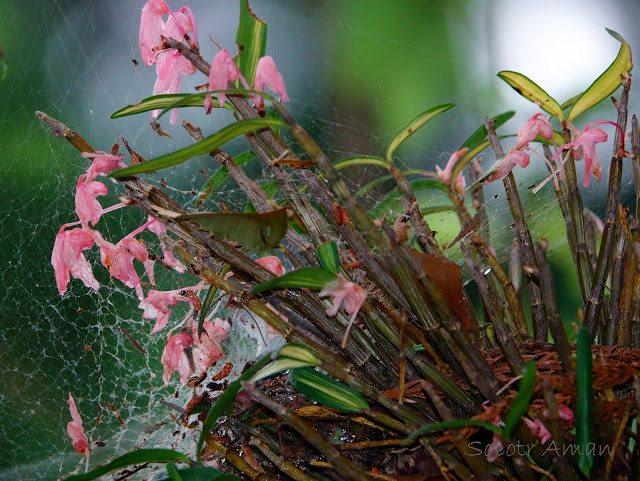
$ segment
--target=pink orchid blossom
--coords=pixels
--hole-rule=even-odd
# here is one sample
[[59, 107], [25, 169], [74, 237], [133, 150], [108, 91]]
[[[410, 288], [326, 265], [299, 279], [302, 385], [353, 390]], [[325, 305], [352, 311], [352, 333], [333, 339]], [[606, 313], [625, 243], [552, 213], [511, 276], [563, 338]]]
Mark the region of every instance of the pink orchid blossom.
[[285, 268], [283, 267], [279, 258], [275, 256], [268, 256], [257, 259], [256, 262], [257, 263], [271, 272], [278, 277], [283, 276], [286, 272]]
[[319, 297], [331, 296], [334, 303], [332, 307], [325, 312], [329, 316], [335, 316], [340, 308], [341, 305], [344, 301], [344, 308], [347, 313], [352, 315], [351, 320], [353, 322], [366, 299], [367, 295], [366, 291], [359, 286], [351, 282], [347, 281], [339, 275], [336, 280], [326, 284], [319, 294]]
[[551, 439], [552, 435], [545, 426], [539, 418], [534, 421], [526, 417], [522, 419], [529, 428], [534, 436], [540, 439], [541, 443], [545, 444]]
[[164, 0], [149, 0], [144, 6], [142, 10], [139, 37], [140, 50], [143, 61], [145, 65], [150, 66], [155, 60], [157, 53], [153, 48], [160, 45], [161, 41], [160, 37], [165, 26], [165, 23], [162, 18], [171, 11]]
[[108, 192], [108, 188], [103, 183], [96, 181], [85, 181], [87, 175], [83, 174], [79, 178], [76, 188], [75, 204], [76, 206], [76, 213], [82, 225], [86, 226], [91, 222], [94, 226], [99, 220], [103, 212], [103, 208], [97, 199], [98, 196], [105, 196]]
[[71, 230], [65, 231], [63, 227], [56, 236], [51, 258], [51, 263], [54, 269], [57, 285], [60, 295], [65, 294], [70, 278], [70, 274], [75, 278], [82, 280], [84, 285], [97, 291], [100, 286], [93, 274], [91, 265], [87, 260], [81, 251], [89, 249], [94, 245], [94, 240], [92, 236], [82, 229], [76, 228]]
[[[434, 177], [446, 185], [450, 186], [451, 182], [451, 177], [453, 169], [458, 160], [468, 151], [468, 148], [464, 148], [452, 154], [447, 163], [443, 171], [439, 166], [436, 166], [436, 174]], [[461, 173], [456, 177], [455, 187], [458, 192], [464, 193], [466, 184], [464, 177]]]
[[141, 318], [148, 319], [157, 319], [151, 333], [155, 333], [163, 329], [167, 324], [171, 311], [168, 306], [175, 306], [180, 301], [193, 302], [190, 298], [180, 294], [181, 290], [167, 291], [162, 291], [150, 290], [147, 295], [140, 303], [138, 307], [145, 310]]
[[79, 453], [84, 453], [88, 448], [89, 442], [82, 425], [82, 420], [71, 393], [70, 392], [68, 402], [71, 415], [72, 421], [67, 424], [67, 435], [71, 438], [74, 449]]
[[[227, 89], [230, 82], [234, 82], [239, 78], [245, 88], [249, 89], [248, 85], [227, 49], [222, 49], [216, 55], [211, 65], [208, 81], [208, 90], [222, 90]], [[209, 93], [205, 98], [204, 105], [206, 113], [210, 114], [212, 107], [212, 97]], [[226, 93], [217, 93], [220, 107], [224, 106], [226, 99]]]
[[172, 337], [170, 333], [161, 358], [161, 362], [164, 367], [163, 380], [165, 385], [168, 385], [172, 374], [177, 370], [180, 375], [180, 383], [184, 384], [187, 382], [190, 370], [189, 361], [184, 349], [193, 344], [193, 339], [187, 334], [178, 334]]
[[230, 325], [228, 322], [220, 318], [216, 318], [213, 323], [210, 321], [204, 321], [202, 335], [198, 339], [197, 330], [197, 323], [193, 323], [193, 334], [195, 348], [192, 351], [195, 369], [195, 375], [199, 376], [203, 374], [221, 358], [225, 355], [219, 343], [226, 339]]
[[583, 182], [584, 188], [589, 187], [590, 181], [590, 175], [593, 174], [597, 181], [601, 181], [601, 165], [596, 150], [595, 144], [608, 141], [608, 136], [601, 128], [596, 128], [588, 131], [588, 125], [583, 132], [576, 136], [573, 141], [561, 146], [559, 151], [554, 155], [554, 161], [559, 158], [563, 150], [568, 149], [572, 151], [575, 160], [585, 159], [585, 168]]
[[[503, 451], [504, 445], [502, 439], [496, 432], [494, 434], [491, 445], [487, 449], [486, 453], [488, 462], [495, 462]], [[495, 416], [490, 422], [494, 425], [498, 427], [504, 427], [505, 425], [500, 416]], [[483, 410], [487, 412], [491, 409], [488, 406], [488, 401], [485, 401], [482, 405]]]
[[[283, 79], [277, 69], [273, 58], [269, 56], [265, 56], [260, 58], [257, 65], [254, 81], [254, 90], [260, 91], [264, 91], [265, 87], [280, 94], [282, 102], [285, 102], [289, 100], [286, 91]], [[264, 98], [258, 94], [250, 96], [258, 109], [262, 107], [264, 103]]]
[[518, 132], [516, 145], [513, 150], [521, 150], [529, 147], [528, 144], [533, 141], [538, 135], [548, 140], [552, 140], [553, 136], [553, 132], [550, 124], [543, 113], [538, 113], [529, 119]]
[[[573, 412], [568, 406], [564, 405], [559, 405], [558, 408], [558, 412], [559, 418], [565, 421], [568, 421], [574, 418]], [[546, 408], [543, 412], [543, 416], [547, 418], [550, 418], [550, 414], [548, 410]]]
[[[183, 273], [186, 271], [186, 267], [174, 257], [173, 253], [168, 249], [162, 239], [159, 238], [162, 250], [163, 251], [161, 264], [179, 273]], [[163, 224], [153, 217], [149, 216], [148, 221], [145, 226], [148, 230], [159, 236], [166, 234], [166, 228]]]
[[100, 248], [100, 255], [102, 264], [107, 268], [112, 276], [118, 279], [128, 287], [135, 288], [139, 299], [143, 298], [141, 282], [133, 264], [133, 259], [142, 262], [149, 277], [150, 281], [153, 281], [153, 262], [150, 261], [148, 252], [144, 244], [137, 240], [131, 237], [125, 237], [115, 245], [105, 240], [100, 233], [96, 231], [92, 231], [92, 236]]
[[[81, 155], [86, 158], [92, 159], [92, 163], [87, 172], [85, 182], [91, 181], [99, 175], [106, 175], [116, 168], [120, 162], [124, 160], [124, 156], [108, 154], [99, 150], [98, 152], [83, 152]], [[125, 167], [124, 163], [121, 167]]]
[[506, 178], [516, 165], [524, 168], [530, 164], [530, 158], [528, 154], [522, 150], [512, 150], [506, 155], [500, 163], [483, 182], [485, 184]]

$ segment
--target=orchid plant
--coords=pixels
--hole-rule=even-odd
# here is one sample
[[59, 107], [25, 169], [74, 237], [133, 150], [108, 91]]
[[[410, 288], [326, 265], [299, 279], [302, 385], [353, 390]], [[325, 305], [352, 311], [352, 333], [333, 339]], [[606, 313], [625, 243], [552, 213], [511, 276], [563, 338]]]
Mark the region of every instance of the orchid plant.
[[[150, 336], [168, 330], [161, 360], [164, 385], [189, 385], [194, 395], [178, 419], [186, 428], [200, 431], [194, 452], [185, 454], [167, 449], [140, 449], [68, 480], [87, 480], [133, 464], [166, 463], [168, 479], [315, 479], [317, 466], [329, 469], [336, 479], [358, 480], [401, 476], [470, 479], [550, 479], [568, 480], [593, 475], [640, 476], [631, 409], [636, 409], [640, 355], [640, 303], [635, 298], [640, 241], [637, 222], [619, 199], [621, 168], [625, 157], [624, 140], [632, 63], [629, 45], [613, 31], [622, 48], [612, 65], [584, 93], [561, 106], [538, 85], [518, 72], [501, 72], [499, 76], [540, 109], [518, 129], [514, 145], [505, 155], [497, 129], [514, 115], [510, 112], [489, 119], [435, 172], [401, 170], [394, 161], [394, 150], [431, 119], [454, 107], [452, 103], [436, 106], [419, 115], [391, 139], [385, 158], [368, 156], [332, 162], [281, 103], [289, 101], [283, 78], [266, 52], [266, 26], [242, 0], [237, 56], [221, 47], [210, 65], [200, 56], [195, 14], [186, 5], [174, 12], [164, 0], [149, 0], [142, 9], [139, 38], [144, 65], [156, 64], [157, 80], [150, 98], [114, 113], [116, 117], [151, 111], [155, 125], [168, 111], [175, 126], [180, 106], [197, 104], [206, 116], [229, 103], [236, 121], [205, 139], [198, 128], [185, 124], [196, 144], [143, 163], [134, 152], [129, 166], [115, 144], [110, 154], [95, 150], [78, 134], [42, 113], [41, 118], [73, 143], [91, 163], [76, 183], [76, 221], [64, 224], [55, 238], [51, 260], [59, 293], [64, 296], [73, 277], [94, 291], [101, 288], [84, 253], [97, 247], [103, 268], [138, 297], [139, 319], [147, 319]], [[544, 240], [532, 238], [513, 173], [516, 166], [525, 169], [532, 163], [531, 153], [542, 158], [550, 174], [533, 192], [552, 180], [563, 217], [586, 309], [576, 324], [578, 346], [570, 347], [571, 323], [560, 320]], [[138, 176], [174, 166], [208, 153], [247, 194], [252, 211], [188, 212], [161, 189]], [[230, 379], [222, 342], [232, 335], [231, 321], [211, 306], [225, 299], [228, 309], [243, 309], [268, 323], [268, 339], [282, 335], [284, 347], [245, 368], [239, 379]], [[496, 256], [484, 207], [484, 185], [501, 180], [508, 196], [516, 235], [511, 279]], [[462, 270], [439, 244], [416, 193], [417, 188], [444, 191], [461, 223], [461, 232], [449, 247], [457, 245], [474, 285], [463, 286]], [[346, 185], [339, 170], [355, 164], [385, 166], [399, 187], [368, 211]], [[606, 147], [609, 139], [599, 124], [616, 126], [605, 220], [583, 210], [575, 163], [584, 159], [583, 189], [589, 188], [591, 174], [600, 182], [604, 170], [595, 146]], [[275, 205], [258, 179], [253, 179], [222, 147], [228, 140], [245, 135], [253, 154], [274, 177], [288, 205]], [[118, 209], [143, 209], [148, 220], [121, 239], [107, 239], [101, 232], [104, 217]], [[573, 126], [576, 118], [622, 86], [616, 121], [591, 122], [580, 131]], [[76, 404], [69, 393], [71, 418], [66, 430], [76, 451], [87, 456], [99, 446], [87, 438]], [[164, 291], [154, 289], [157, 264], [182, 276], [185, 287]], [[121, 203], [105, 208], [100, 201], [109, 191], [103, 177], [119, 180], [126, 190]], [[182, 77], [202, 72], [207, 91], [181, 94]], [[640, 132], [635, 117], [631, 135], [635, 171], [640, 180]], [[476, 157], [491, 144], [497, 162], [484, 173]], [[588, 450], [597, 441], [616, 445], [609, 458]], [[224, 393], [209, 392], [204, 379], [227, 382]], [[374, 215], [392, 202], [401, 205], [401, 215]], [[578, 447], [572, 455], [549, 453], [549, 445]], [[599, 248], [584, 225], [601, 224]], [[514, 444], [527, 446], [526, 458], [507, 454]], [[184, 319], [172, 319], [172, 309], [179, 304], [189, 311]], [[529, 303], [515, 286], [524, 272]], [[466, 291], [476, 289], [480, 304], [475, 311]], [[407, 181], [409, 175], [428, 176], [429, 180]], [[478, 442], [483, 456], [469, 454]], [[386, 448], [383, 460], [371, 448]], [[296, 142], [289, 145], [283, 126]], [[207, 186], [198, 198], [206, 203]]]

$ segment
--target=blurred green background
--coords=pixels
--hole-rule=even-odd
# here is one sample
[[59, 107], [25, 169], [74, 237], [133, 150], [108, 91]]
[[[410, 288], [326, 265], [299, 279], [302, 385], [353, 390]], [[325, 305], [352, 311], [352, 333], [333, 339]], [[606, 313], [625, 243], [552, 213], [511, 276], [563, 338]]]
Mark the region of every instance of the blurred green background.
[[[156, 72], [140, 63], [137, 40], [142, 0], [0, 0], [0, 43], [8, 71], [0, 83], [0, 247], [2, 291], [0, 349], [0, 479], [55, 479], [78, 467], [82, 457], [73, 451], [65, 430], [68, 421], [67, 392], [73, 392], [91, 441], [106, 443], [93, 451], [95, 463], [138, 443], [142, 428], [167, 416], [168, 409], [157, 404], [159, 398], [174, 393], [158, 380], [164, 335], [149, 336], [149, 322], [142, 322], [136, 299], [97, 267], [95, 273], [104, 288], [93, 294], [75, 279], [64, 297], [58, 296], [49, 257], [59, 225], [74, 220], [74, 185], [87, 164], [67, 142], [53, 137], [33, 116], [37, 109], [48, 113], [82, 134], [97, 149], [106, 151], [122, 135], [147, 159], [189, 143], [188, 136], [164, 120], [163, 127], [173, 138], [160, 138], [150, 130], [148, 114], [112, 121], [108, 116], [119, 108], [151, 95]], [[517, 70], [531, 77], [561, 102], [586, 88], [612, 62], [620, 45], [604, 31], [605, 26], [620, 32], [636, 51], [639, 39], [635, 22], [640, 13], [640, 3], [632, 1], [512, 1], [421, 1], [349, 0], [300, 1], [253, 0], [252, 6], [257, 15], [269, 23], [268, 54], [274, 57], [287, 85], [291, 110], [334, 160], [357, 154], [382, 155], [389, 138], [410, 119], [430, 106], [453, 101], [458, 107], [438, 118], [398, 150], [398, 162], [406, 167], [433, 170], [436, 163], [441, 167], [486, 115], [514, 109], [518, 114], [503, 130], [512, 134], [537, 110], [494, 76], [501, 69]], [[548, 238], [565, 322], [574, 321], [579, 304], [574, 272], [564, 240], [564, 226], [549, 187], [534, 197], [523, 196], [534, 238]], [[208, 36], [233, 53], [238, 4], [229, 0], [195, 0], [189, 3], [198, 20], [202, 53], [210, 62], [217, 49]], [[500, 258], [506, 261], [513, 233], [503, 191], [493, 186], [486, 192], [494, 242]], [[113, 242], [143, 222], [142, 214], [121, 210], [100, 222]], [[197, 166], [162, 174], [171, 185], [185, 192], [202, 183]], [[185, 110], [179, 115], [209, 134], [230, 120], [223, 115], [204, 116], [200, 109]], [[455, 235], [458, 224], [442, 214], [429, 219], [443, 242]], [[529, 169], [516, 175], [524, 187], [544, 179], [546, 168], [534, 159]], [[591, 186], [585, 204], [602, 215], [606, 182]], [[605, 101], [578, 124], [615, 117], [613, 107]], [[347, 172], [354, 187], [383, 174], [373, 168]], [[134, 351], [118, 329], [122, 324], [149, 350], [146, 356]], [[201, 75], [185, 79], [183, 92], [207, 82]], [[107, 404], [118, 409], [129, 430], [124, 432]], [[630, 180], [624, 184], [623, 197], [631, 201], [634, 187]], [[167, 289], [176, 282], [169, 275], [159, 281]], [[493, 163], [492, 152], [483, 153], [485, 167]], [[101, 203], [107, 206], [118, 201], [113, 193]], [[425, 204], [441, 204], [441, 199], [424, 197]], [[639, 106], [632, 94], [630, 113]], [[100, 425], [96, 427], [100, 405], [103, 411]]]

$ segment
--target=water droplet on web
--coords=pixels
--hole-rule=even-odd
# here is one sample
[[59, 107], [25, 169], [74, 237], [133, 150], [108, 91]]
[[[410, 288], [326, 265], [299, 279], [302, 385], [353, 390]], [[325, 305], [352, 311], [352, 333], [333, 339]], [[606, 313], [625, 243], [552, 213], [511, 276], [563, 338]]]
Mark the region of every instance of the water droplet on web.
[[487, 275], [491, 272], [491, 267], [489, 267], [485, 268], [482, 272], [482, 274], [486, 276]]

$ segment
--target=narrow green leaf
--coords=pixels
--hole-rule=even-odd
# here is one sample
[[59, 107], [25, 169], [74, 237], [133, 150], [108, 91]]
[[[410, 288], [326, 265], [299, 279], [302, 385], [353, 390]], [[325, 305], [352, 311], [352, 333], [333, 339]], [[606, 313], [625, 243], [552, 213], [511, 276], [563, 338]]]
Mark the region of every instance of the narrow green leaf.
[[171, 462], [168, 462], [166, 466], [167, 472], [168, 473], [171, 480], [172, 481], [184, 481], [178, 470], [175, 465]]
[[577, 464], [585, 476], [589, 476], [595, 460], [593, 450], [588, 448], [595, 445], [595, 435], [593, 419], [593, 400], [591, 336], [588, 328], [582, 327], [578, 331], [577, 346], [577, 361], [576, 370], [577, 392], [576, 431], [577, 455]]
[[411, 121], [398, 132], [392, 139], [387, 146], [386, 157], [387, 161], [391, 162], [393, 153], [401, 143], [432, 119], [442, 113], [455, 107], [455, 104], [451, 103], [447, 103], [433, 107], [420, 114]]
[[511, 71], [501, 71], [496, 75], [503, 80], [517, 92], [525, 98], [534, 103], [547, 112], [561, 120], [565, 120], [562, 110], [557, 102], [539, 86], [527, 77], [519, 73]]
[[[482, 143], [487, 137], [487, 132], [486, 128], [484, 124], [483, 124], [477, 128], [462, 145], [459, 150], [465, 148], [473, 149]], [[494, 130], [501, 126], [509, 120], [515, 115], [515, 111], [506, 111], [491, 118], [494, 120]]]
[[123, 169], [118, 169], [110, 173], [109, 176], [117, 178], [129, 176], [137, 174], [149, 172], [179, 165], [188, 160], [194, 157], [208, 153], [239, 136], [257, 130], [274, 125], [285, 125], [282, 120], [270, 118], [243, 119], [225, 127], [218, 132], [200, 142], [175, 152], [162, 156], [158, 158]]
[[279, 357], [293, 359], [310, 363], [316, 366], [320, 366], [321, 362], [316, 356], [311, 349], [306, 346], [302, 344], [296, 343], [287, 343], [279, 350], [278, 355]]
[[[396, 187], [389, 192], [383, 199], [372, 208], [370, 209], [369, 214], [372, 218], [376, 218], [384, 212], [389, 211], [402, 195], [402, 193], [398, 187]], [[415, 181], [409, 182], [415, 194], [428, 190], [439, 190], [448, 194], [449, 187], [445, 184], [435, 179], [421, 179]]]
[[279, 373], [293, 369], [312, 367], [316, 366], [316, 364], [301, 360], [286, 358], [282, 358], [268, 364], [254, 375], [250, 380], [250, 382], [255, 382]]
[[223, 236], [232, 241], [251, 249], [264, 250], [276, 247], [285, 235], [288, 227], [286, 208], [273, 211], [261, 213], [225, 213], [199, 212], [179, 215], [174, 218], [179, 221], [184, 220], [195, 222], [204, 230], [219, 236]]
[[369, 409], [369, 403], [360, 393], [340, 382], [333, 379], [310, 368], [304, 368], [291, 371], [290, 378], [292, 385], [301, 393], [313, 400], [327, 407], [340, 411], [350, 413], [357, 413], [363, 410]]
[[337, 245], [335, 241], [329, 241], [317, 247], [316, 254], [318, 260], [321, 266], [326, 270], [337, 274], [339, 272], [339, 268], [340, 260]]
[[186, 463], [190, 463], [190, 458], [181, 453], [166, 449], [141, 449], [124, 454], [109, 463], [101, 466], [87, 473], [70, 476], [64, 481], [86, 481], [96, 479], [114, 470], [137, 464], [152, 463], [164, 463], [174, 461]]
[[566, 101], [560, 106], [563, 111], [573, 106], [573, 105], [577, 100], [584, 92], [578, 94]]
[[304, 267], [290, 272], [282, 276], [267, 282], [262, 283], [254, 287], [251, 292], [254, 294], [260, 293], [267, 290], [279, 288], [298, 288], [321, 289], [328, 283], [334, 281], [338, 278], [336, 274], [323, 269], [310, 267]]
[[241, 388], [241, 382], [251, 378], [257, 372], [269, 361], [271, 355], [266, 355], [255, 364], [244, 372], [238, 379], [229, 385], [210, 410], [203, 424], [203, 428], [197, 443], [197, 462], [202, 463], [201, 453], [206, 437], [213, 427], [220, 416], [234, 401], [237, 394]]
[[[375, 179], [358, 190], [354, 195], [355, 197], [359, 197], [365, 194], [378, 185], [382, 183], [393, 179], [393, 176], [389, 175], [385, 175], [383, 176], [379, 176]], [[411, 170], [402, 171], [402, 174], [406, 177], [410, 175], [419, 175], [426, 176], [430, 174], [430, 172], [422, 170], [411, 169]]]
[[532, 397], [536, 382], [536, 366], [534, 360], [530, 360], [525, 364], [520, 382], [520, 387], [512, 404], [505, 418], [505, 426], [503, 430], [503, 437], [510, 438], [514, 430], [527, 410]]
[[487, 421], [472, 419], [463, 419], [457, 420], [445, 421], [428, 425], [418, 429], [415, 431], [404, 440], [403, 444], [407, 444], [419, 437], [430, 432], [442, 430], [455, 429], [459, 429], [471, 426], [481, 427], [497, 434], [502, 435], [502, 429]]
[[621, 76], [631, 71], [633, 67], [631, 51], [629, 44], [616, 32], [610, 29], [606, 29], [608, 33], [621, 43], [620, 49], [616, 58], [606, 71], [596, 79], [592, 85], [580, 96], [571, 109], [567, 117], [569, 121], [573, 121], [577, 116], [596, 105], [604, 99], [609, 97], [621, 84]]
[[[110, 118], [113, 119], [124, 117], [158, 109], [173, 108], [177, 106], [186, 107], [203, 107], [205, 94], [162, 94], [154, 96], [148, 97], [137, 104], [127, 106], [118, 110], [112, 114]], [[219, 108], [218, 100], [213, 98], [213, 108]]]
[[353, 166], [379, 166], [388, 169], [389, 167], [389, 162], [384, 159], [380, 157], [372, 156], [355, 156], [342, 159], [334, 163], [334, 167], [338, 170]]
[[[216, 469], [203, 466], [199, 466], [194, 466], [182, 469], [176, 470], [183, 481], [239, 481], [239, 478], [233, 475], [225, 474]], [[170, 481], [174, 479], [169, 476], [166, 476], [153, 480], [160, 481]]]
[[249, 0], [240, 0], [240, 19], [236, 39], [239, 54], [236, 60], [239, 69], [249, 85], [253, 85], [257, 64], [259, 59], [264, 56], [266, 47], [267, 35], [267, 24], [256, 16], [253, 12], [249, 4]]

